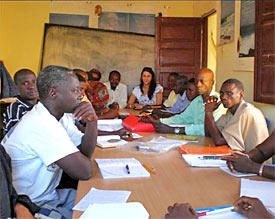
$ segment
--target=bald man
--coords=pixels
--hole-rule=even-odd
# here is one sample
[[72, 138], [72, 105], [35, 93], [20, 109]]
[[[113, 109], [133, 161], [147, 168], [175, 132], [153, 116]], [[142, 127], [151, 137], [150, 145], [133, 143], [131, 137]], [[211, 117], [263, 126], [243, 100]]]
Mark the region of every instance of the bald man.
[[[219, 100], [219, 94], [213, 89], [214, 81], [214, 75], [212, 71], [207, 68], [201, 69], [196, 78], [196, 86], [199, 96], [194, 99], [186, 109], [185, 111], [180, 114], [173, 116], [174, 117], [160, 119], [160, 123], [156, 122], [153, 122], [154, 128], [155, 126], [157, 132], [164, 133], [170, 133], [192, 135], [198, 135], [205, 136], [204, 125], [205, 109], [204, 102], [208, 96], [214, 96]], [[215, 120], [219, 119], [221, 115], [226, 113], [226, 109], [220, 104], [219, 107], [213, 112], [213, 116]], [[186, 127], [171, 127], [168, 125], [183, 125], [183, 123]]]

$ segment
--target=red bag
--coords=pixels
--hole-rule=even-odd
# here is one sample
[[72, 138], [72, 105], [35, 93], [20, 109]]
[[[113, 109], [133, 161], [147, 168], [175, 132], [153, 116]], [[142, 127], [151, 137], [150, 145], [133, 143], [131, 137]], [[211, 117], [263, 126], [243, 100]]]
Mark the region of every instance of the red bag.
[[140, 120], [140, 118], [132, 115], [129, 115], [128, 117], [124, 119], [122, 123], [123, 127], [133, 132], [155, 132], [155, 130], [154, 126], [150, 123], [139, 122]]

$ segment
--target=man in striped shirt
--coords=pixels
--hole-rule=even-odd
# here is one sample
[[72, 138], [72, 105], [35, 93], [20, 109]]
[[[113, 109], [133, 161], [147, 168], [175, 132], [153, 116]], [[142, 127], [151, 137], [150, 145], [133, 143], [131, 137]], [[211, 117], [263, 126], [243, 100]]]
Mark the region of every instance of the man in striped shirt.
[[22, 69], [18, 71], [17, 71], [14, 76], [14, 81], [16, 85], [19, 92], [19, 94], [17, 97], [16, 101], [10, 104], [10, 105], [7, 109], [6, 113], [4, 113], [4, 130], [7, 132], [21, 119], [24, 114], [31, 110], [33, 106], [37, 103], [38, 91], [37, 93], [36, 78], [34, 72], [28, 69]]

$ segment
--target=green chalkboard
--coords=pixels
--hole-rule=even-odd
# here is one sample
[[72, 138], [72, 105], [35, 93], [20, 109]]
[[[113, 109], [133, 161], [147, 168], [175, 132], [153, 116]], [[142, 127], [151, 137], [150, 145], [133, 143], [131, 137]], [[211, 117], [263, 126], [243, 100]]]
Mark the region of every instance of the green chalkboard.
[[102, 73], [102, 82], [106, 82], [108, 79], [109, 72], [113, 70], [118, 70], [122, 76], [121, 81], [128, 85], [128, 95], [129, 95], [133, 87], [139, 83], [140, 74], [143, 67], [148, 66], [154, 68], [154, 63], [155, 39], [153, 35], [147, 35], [103, 30], [97, 29], [78, 27], [57, 25], [51, 24], [45, 24], [44, 39], [41, 66], [42, 68], [49, 65], [58, 65], [72, 68], [79, 68], [87, 71], [93, 68], [99, 69]]

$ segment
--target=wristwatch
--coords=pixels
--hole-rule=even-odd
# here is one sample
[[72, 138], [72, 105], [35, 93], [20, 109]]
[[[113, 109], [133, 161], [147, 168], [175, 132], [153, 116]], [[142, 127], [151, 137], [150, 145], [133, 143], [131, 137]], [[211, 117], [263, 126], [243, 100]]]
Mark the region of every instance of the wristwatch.
[[174, 132], [175, 134], [179, 134], [180, 132], [180, 128], [174, 128]]

